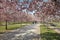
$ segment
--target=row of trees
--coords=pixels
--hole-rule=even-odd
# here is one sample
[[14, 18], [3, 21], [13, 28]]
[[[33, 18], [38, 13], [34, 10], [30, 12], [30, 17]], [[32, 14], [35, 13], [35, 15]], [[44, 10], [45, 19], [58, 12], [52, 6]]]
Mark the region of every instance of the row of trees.
[[[54, 21], [57, 22], [55, 21], [59, 22], [60, 20], [60, 12], [57, 11], [60, 11], [59, 3], [56, 1], [51, 2], [53, 1], [50, 2], [43, 2], [37, 1], [37, 3], [35, 3], [35, 9], [39, 10], [34, 14], [41, 19], [39, 20], [43, 22], [49, 22]], [[58, 4], [57, 5], [57, 3], [58, 3]]]
[[[18, 0], [0, 0], [0, 22], [3, 22], [4, 21], [4, 22], [7, 22], [8, 21], [8, 22], [27, 22], [27, 21], [29, 22], [29, 21], [43, 21], [46, 22], [46, 21], [51, 21], [51, 20], [54, 20], [57, 19], [58, 21], [60, 18], [58, 15], [59, 12], [58, 12], [60, 10], [59, 7], [57, 6], [56, 1], [53, 1], [53, 2], [44, 2], [39, 0], [33, 0], [33, 1], [29, 2], [28, 1], [24, 1], [24, 2], [18, 2]], [[31, 15], [31, 14], [30, 15], [28, 11], [35, 11], [34, 15]], [[23, 10], [26, 9], [24, 13]], [[23, 4], [24, 4], [24, 5]], [[58, 9], [59, 9], [59, 10]], [[27, 11], [26, 10], [27, 10]], [[57, 10], [58, 10], [58, 11]]]
[[1, 24], [5, 22], [6, 28], [7, 30], [7, 24], [15, 22], [14, 23], [29, 22], [32, 22], [34, 19], [34, 15], [33, 17], [30, 13], [29, 15], [27, 11], [25, 12], [22, 11], [27, 8], [23, 7], [23, 5], [18, 4], [21, 3], [17, 1], [19, 0], [0, 0], [0, 25], [4, 25], [3, 24]]
[[[25, 9], [20, 8], [22, 9], [20, 10], [19, 11], [20, 6], [18, 5], [18, 1], [14, 0], [0, 0], [0, 5], [1, 3], [0, 8], [0, 22], [5, 21], [9, 21], [7, 22], [11, 21], [18, 22], [16, 21], [20, 22], [23, 21], [21, 22], [32, 21], [31, 19], [33, 18], [31, 14], [29, 14], [26, 12], [27, 13], [21, 11]], [[18, 7], [17, 8], [17, 6], [18, 6]]]

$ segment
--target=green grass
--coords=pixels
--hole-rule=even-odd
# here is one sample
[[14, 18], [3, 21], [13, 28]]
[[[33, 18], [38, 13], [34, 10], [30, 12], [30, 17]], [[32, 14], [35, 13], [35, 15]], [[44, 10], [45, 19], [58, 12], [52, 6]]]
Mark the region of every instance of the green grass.
[[[26, 25], [16, 24], [12, 24], [14, 25], [8, 25], [7, 29], [8, 27], [8, 30], [12, 30], [23, 27], [24, 26]], [[5, 26], [0, 26], [0, 32], [2, 32], [6, 31]]]
[[26, 25], [15, 24], [13, 25], [8, 25], [8, 30], [11, 30], [23, 27], [24, 26]]
[[46, 27], [46, 25], [42, 25], [40, 26], [41, 36], [41, 40], [60, 40], [60, 34], [57, 33], [53, 30]]
[[60, 23], [55, 23], [56, 25], [56, 27], [60, 28]]
[[[31, 22], [14, 22], [16, 23], [12, 22], [8, 22], [7, 25], [8, 23], [8, 28], [7, 26], [8, 30], [12, 30], [23, 27], [24, 26], [29, 24], [29, 25], [33, 23]], [[6, 25], [5, 27], [6, 23], [7, 22], [0, 22], [0, 32], [5, 32], [6, 31], [6, 27], [5, 29]], [[21, 25], [24, 24], [26, 25]]]

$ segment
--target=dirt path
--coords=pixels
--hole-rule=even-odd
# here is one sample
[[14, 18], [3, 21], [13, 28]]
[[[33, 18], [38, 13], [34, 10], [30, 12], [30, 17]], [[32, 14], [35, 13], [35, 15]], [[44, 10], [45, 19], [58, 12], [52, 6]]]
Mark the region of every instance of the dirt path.
[[1, 37], [0, 35], [0, 40], [40, 40], [40, 27], [39, 29], [40, 24], [31, 24], [33, 25], [23, 27], [23, 28], [16, 29], [15, 31], [4, 33]]
[[39, 23], [36, 27], [35, 32], [36, 34], [40, 34], [40, 26], [39, 28], [40, 24]]

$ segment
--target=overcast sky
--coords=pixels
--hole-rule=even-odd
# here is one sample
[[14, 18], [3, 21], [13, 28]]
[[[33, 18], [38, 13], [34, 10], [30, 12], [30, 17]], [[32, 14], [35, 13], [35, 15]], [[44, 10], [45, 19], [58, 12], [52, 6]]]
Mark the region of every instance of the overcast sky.
[[[28, 13], [33, 15], [35, 12], [35, 11], [30, 12], [32, 11], [28, 11]], [[19, 0], [19, 2], [23, 2], [25, 0]], [[43, 0], [43, 2], [48, 2], [48, 0]], [[27, 3], [27, 8], [29, 6]], [[29, 0], [30, 3], [32, 0]], [[25, 11], [27, 10], [22, 10]]]
[[[49, 0], [44, 0], [42, 1], [47, 2]], [[21, 2], [23, 2], [23, 0], [18, 0]], [[30, 3], [32, 0], [29, 0]]]
[[[23, 2], [23, 0], [18, 0], [21, 2]], [[32, 0], [29, 0], [30, 3]]]

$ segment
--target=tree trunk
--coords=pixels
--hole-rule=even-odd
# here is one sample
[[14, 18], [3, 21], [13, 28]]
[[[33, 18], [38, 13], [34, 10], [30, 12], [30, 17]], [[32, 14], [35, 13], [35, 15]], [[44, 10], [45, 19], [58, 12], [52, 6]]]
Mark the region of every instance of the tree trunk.
[[7, 31], [7, 23], [8, 23], [6, 19], [6, 28], [5, 28]]

